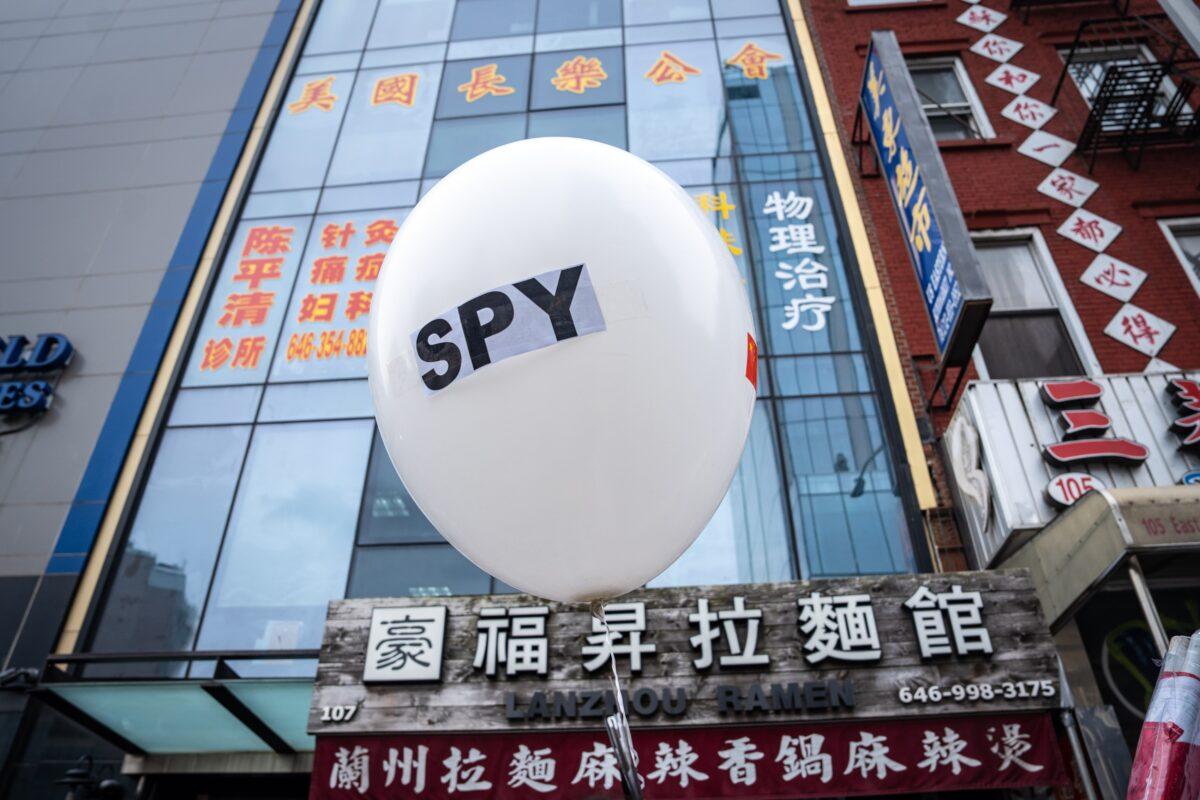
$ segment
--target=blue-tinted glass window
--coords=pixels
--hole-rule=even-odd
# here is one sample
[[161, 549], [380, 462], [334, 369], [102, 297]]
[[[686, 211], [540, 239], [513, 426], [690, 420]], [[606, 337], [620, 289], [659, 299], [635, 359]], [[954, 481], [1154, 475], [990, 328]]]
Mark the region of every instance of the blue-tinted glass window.
[[346, 597], [429, 596], [441, 596], [489, 593], [492, 583], [491, 578], [451, 546], [444, 545], [426, 545], [359, 547], [356, 552]]
[[693, 545], [666, 571], [650, 582], [650, 586], [680, 586], [713, 583], [757, 582], [790, 580], [795, 576], [791, 538], [786, 521], [774, 429], [768, 404], [760, 402], [756, 407], [745, 449], [729, 490], [709, 523]]
[[[844, 261], [832, 202], [823, 181], [800, 181], [786, 183], [749, 185], [745, 196], [753, 246], [761, 262], [757, 269], [765, 338], [771, 354], [809, 354], [863, 350], [852, 290]], [[777, 196], [786, 203], [784, 210], [767, 210]]]
[[375, 22], [371, 30], [368, 47], [373, 49], [425, 44], [446, 41], [449, 37], [450, 26], [454, 11], [454, 0], [380, 0]]
[[254, 190], [258, 192], [316, 187], [323, 183], [339, 130], [353, 87], [355, 73], [314, 74], [298, 77], [292, 82], [274, 126], [255, 178]]
[[334, 2], [322, 3], [305, 46], [305, 55], [309, 55], [362, 50], [374, 15], [377, 0], [338, 0]]
[[254, 431], [200, 633], [197, 649], [281, 649], [310, 648], [319, 646], [328, 600], [343, 594], [350, 560], [373, 427], [370, 420], [259, 425]]
[[356, 84], [334, 154], [326, 185], [332, 185], [412, 179], [420, 178], [441, 75], [441, 63], [388, 68], [361, 72]]
[[627, 96], [630, 151], [647, 160], [711, 158], [721, 154], [719, 143], [729, 141], [722, 84], [715, 42], [709, 40], [626, 47]]
[[441, 120], [435, 121], [426, 166], [426, 177], [441, 177], [471, 158], [494, 147], [522, 139], [525, 133], [526, 114], [503, 115]]
[[606, 106], [602, 107], [533, 112], [529, 116], [528, 138], [547, 136], [568, 136], [595, 140], [621, 148], [625, 148], [626, 138], [625, 110], [623, 106]]
[[358, 544], [444, 543], [444, 539], [416, 504], [396, 472], [377, 431], [374, 439], [359, 519]]
[[526, 55], [450, 62], [446, 64], [438, 100], [436, 116], [442, 118], [506, 113], [526, 110], [529, 96], [529, 76], [531, 59]]
[[625, 25], [640, 25], [654, 23], [664, 23], [706, 19], [710, 17], [709, 0], [624, 0]]
[[537, 110], [563, 107], [620, 103], [624, 101], [624, 66], [621, 48], [602, 48], [591, 50], [578, 50], [537, 54], [533, 67], [531, 108]]
[[621, 0], [544, 0], [538, 4], [537, 23], [537, 31], [541, 33], [566, 31], [584, 29], [613, 27], [621, 24]]
[[[99, 620], [92, 649], [111, 652], [182, 651], [192, 647], [250, 432], [250, 426], [172, 428], [163, 434], [137, 514], [115, 572], [113, 583]], [[149, 667], [150, 674], [178, 677], [182, 664], [171, 663]]]
[[839, 396], [786, 400], [777, 403], [785, 442], [785, 468], [791, 505], [808, 577], [819, 577], [912, 571], [914, 564], [904, 511], [891, 464], [891, 457], [880, 424], [877, 399], [870, 395]]
[[807, 124], [807, 107], [802, 94], [786, 37], [768, 35], [719, 39], [718, 45], [730, 121], [738, 144], [738, 151], [743, 154], [771, 153], [792, 150], [811, 150], [815, 148], [811, 125]]
[[491, 38], [534, 33], [534, 22], [535, 0], [458, 0], [451, 39], [458, 40]]

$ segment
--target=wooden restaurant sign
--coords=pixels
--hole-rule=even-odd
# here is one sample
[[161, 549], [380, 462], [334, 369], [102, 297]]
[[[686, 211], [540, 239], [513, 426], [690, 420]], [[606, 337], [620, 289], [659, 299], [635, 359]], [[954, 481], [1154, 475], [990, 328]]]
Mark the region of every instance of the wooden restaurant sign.
[[318, 737], [311, 797], [620, 797], [619, 776], [601, 722], [615, 707], [607, 678], [610, 651], [621, 670], [647, 797], [793, 797], [1041, 785], [1056, 783], [1063, 775], [1048, 711], [1060, 705], [1055, 651], [1026, 572], [895, 575], [840, 580], [642, 590], [606, 606], [611, 635], [606, 635], [581, 606], [548, 604], [520, 595], [334, 601], [329, 610], [308, 729]]

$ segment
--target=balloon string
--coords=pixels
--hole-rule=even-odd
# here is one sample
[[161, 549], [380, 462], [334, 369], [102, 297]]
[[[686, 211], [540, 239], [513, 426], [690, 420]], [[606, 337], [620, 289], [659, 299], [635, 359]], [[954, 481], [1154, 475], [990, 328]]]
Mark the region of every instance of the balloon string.
[[591, 613], [602, 624], [609, 651], [611, 672], [616, 713], [606, 719], [606, 729], [617, 759], [622, 778], [622, 787], [626, 800], [642, 800], [641, 781], [635, 765], [632, 738], [618, 672], [615, 653], [612, 648], [612, 638], [602, 602], [592, 602]]

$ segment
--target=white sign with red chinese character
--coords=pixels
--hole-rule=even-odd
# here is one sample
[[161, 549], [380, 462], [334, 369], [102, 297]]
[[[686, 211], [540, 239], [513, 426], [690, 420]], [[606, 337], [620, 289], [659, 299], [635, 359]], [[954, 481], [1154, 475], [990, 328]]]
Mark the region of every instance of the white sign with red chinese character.
[[1039, 192], [1076, 208], [1081, 208], [1099, 187], [1098, 183], [1059, 166], [1049, 174], [1037, 188]]
[[1004, 117], [1025, 126], [1035, 130], [1039, 129], [1057, 113], [1057, 109], [1043, 102], [1027, 96], [1017, 96], [1000, 112]]
[[984, 57], [1004, 64], [1023, 48], [1023, 43], [992, 33], [988, 33], [972, 45], [970, 50], [975, 53]]
[[1123, 302], [1130, 301], [1147, 277], [1147, 273], [1140, 269], [1110, 256], [1101, 254], [1097, 256], [1081, 276], [1081, 282], [1103, 293]]
[[1018, 152], [1029, 157], [1053, 167], [1057, 167], [1064, 163], [1074, 150], [1074, 144], [1062, 138], [1041, 130], [1036, 130], [1018, 147]]
[[1120, 234], [1122, 229], [1120, 225], [1083, 209], [1077, 209], [1057, 229], [1058, 234], [1098, 253], [1103, 253], [1116, 237]]
[[1131, 303], [1126, 303], [1103, 330], [1105, 334], [1148, 356], [1155, 357], [1175, 332], [1176, 326]]
[[1007, 14], [979, 5], [974, 5], [955, 18], [958, 23], [988, 34], [1005, 21]]
[[1039, 74], [1012, 64], [1002, 64], [984, 79], [988, 84], [1017, 95], [1021, 95], [1028, 91], [1040, 78]]

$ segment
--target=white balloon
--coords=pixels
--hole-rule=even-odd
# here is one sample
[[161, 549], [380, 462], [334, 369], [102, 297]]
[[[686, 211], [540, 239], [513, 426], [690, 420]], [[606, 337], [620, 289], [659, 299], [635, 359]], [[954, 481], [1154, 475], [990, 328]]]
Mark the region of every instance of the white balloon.
[[[541, 137], [505, 145], [478, 156], [442, 179], [412, 211], [391, 244], [375, 292], [370, 323], [369, 376], [381, 436], [404, 483], [424, 513], [448, 541], [478, 566], [516, 589], [558, 601], [585, 601], [615, 597], [642, 585], [670, 565], [694, 540], [714, 513], [730, 484], [748, 433], [756, 392], [747, 374], [752, 318], [743, 282], [723, 240], [692, 198], [661, 171], [625, 151], [588, 140]], [[604, 328], [556, 340], [547, 313], [509, 286], [537, 276], [547, 292], [556, 292], [558, 270], [582, 264], [587, 269], [569, 304], [577, 323], [588, 316], [586, 279], [590, 277]], [[463, 346], [462, 320], [501, 327], [494, 310], [458, 312], [460, 304], [505, 287], [516, 309], [507, 330], [484, 340], [492, 363], [474, 367]], [[414, 336], [438, 316], [447, 321], [427, 343], [456, 343], [462, 367], [452, 376], [451, 363], [415, 350]], [[540, 350], [527, 344], [541, 336]]]

